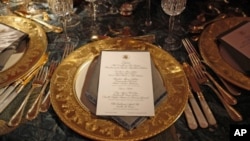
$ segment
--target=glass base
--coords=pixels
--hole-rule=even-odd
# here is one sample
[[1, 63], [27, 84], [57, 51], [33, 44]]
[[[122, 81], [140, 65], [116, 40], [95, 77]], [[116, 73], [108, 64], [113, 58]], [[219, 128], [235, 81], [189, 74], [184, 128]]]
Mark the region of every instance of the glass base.
[[70, 43], [71, 45], [75, 47], [77, 46], [79, 42], [79, 38], [75, 35], [68, 35], [68, 37], [65, 36], [65, 34], [61, 34], [57, 36], [54, 42], [57, 43], [57, 46], [60, 46], [58, 47], [63, 48]]
[[167, 51], [174, 51], [180, 49], [182, 45], [181, 42], [180, 38], [179, 38], [176, 36], [171, 36], [173, 37], [169, 37], [165, 38], [165, 42], [163, 44], [163, 49]]
[[79, 16], [75, 14], [71, 14], [68, 18], [67, 21], [67, 25], [66, 23], [67, 27], [74, 27], [80, 24], [80, 17]]

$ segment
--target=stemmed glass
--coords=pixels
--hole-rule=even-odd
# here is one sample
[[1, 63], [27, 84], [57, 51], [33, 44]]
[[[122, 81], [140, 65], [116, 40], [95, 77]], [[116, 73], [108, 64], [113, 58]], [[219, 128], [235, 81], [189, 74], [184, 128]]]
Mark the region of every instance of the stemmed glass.
[[93, 12], [92, 10], [93, 22], [97, 21], [96, 20], [96, 16], [97, 12], [96, 13], [97, 8], [96, 10], [97, 6], [95, 3], [96, 0], [84, 0], [91, 3], [92, 8]]
[[50, 3], [51, 9], [53, 13], [60, 17], [61, 22], [62, 21], [64, 32], [64, 34], [62, 34], [57, 37], [55, 42], [59, 42], [70, 43], [74, 46], [77, 46], [79, 39], [75, 34], [69, 35], [67, 31], [67, 17], [71, 12], [73, 4], [73, 0], [51, 0]]
[[169, 19], [169, 31], [168, 35], [165, 39], [165, 44], [164, 42], [163, 49], [164, 49], [168, 51], [173, 51], [179, 49], [181, 47], [181, 43], [180, 38], [177, 37], [179, 36], [175, 36], [173, 32], [174, 27], [175, 23], [175, 16], [180, 14], [185, 9], [186, 5], [186, 0], [161, 0], [161, 6], [164, 12], [170, 16]]
[[0, 5], [1, 10], [0, 11], [1, 11], [3, 12], [0, 12], [0, 16], [1, 14], [5, 15], [8, 15], [10, 13], [9, 4], [9, 0], [1, 0]]

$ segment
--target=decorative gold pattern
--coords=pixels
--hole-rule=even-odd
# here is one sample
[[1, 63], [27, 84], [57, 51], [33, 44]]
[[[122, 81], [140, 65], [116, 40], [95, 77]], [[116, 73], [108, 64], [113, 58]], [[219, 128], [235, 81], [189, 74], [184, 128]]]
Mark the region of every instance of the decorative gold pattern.
[[217, 43], [216, 42], [216, 37], [220, 34], [228, 30], [238, 24], [244, 21], [250, 21], [250, 18], [236, 17], [231, 17], [233, 18], [229, 18], [222, 20], [216, 22], [207, 27], [201, 35], [199, 42], [199, 47], [201, 55], [203, 58], [212, 69], [219, 75], [223, 78], [243, 89], [250, 90], [250, 77], [248, 77], [242, 73], [236, 70], [224, 61], [220, 54]]
[[29, 45], [26, 50], [22, 58], [14, 65], [4, 71], [0, 72], [0, 88], [8, 85], [25, 75], [39, 60], [45, 53], [47, 48], [47, 37], [43, 29], [37, 24], [30, 20], [23, 18], [15, 16], [0, 16], [0, 22], [13, 27], [19, 30], [29, 34]]
[[[59, 65], [54, 74], [51, 81], [51, 95], [50, 95], [53, 108], [64, 123], [76, 132], [82, 135], [95, 140], [110, 140], [108, 141], [117, 140], [142, 140], [153, 136], [165, 130], [177, 120], [182, 113], [186, 104], [188, 97], [188, 85], [187, 80], [181, 66], [171, 55], [159, 48], [149, 43], [144, 42], [127, 38], [111, 38], [94, 42], [93, 42], [79, 48], [72, 53]], [[85, 109], [79, 101], [75, 93], [75, 88], [74, 84], [76, 75], [81, 66], [88, 62], [93, 60], [95, 56], [98, 56], [102, 50], [145, 50], [150, 51], [152, 57], [163, 78], [168, 93], [166, 99], [157, 108], [155, 112], [155, 116], [149, 119], [137, 128], [131, 131], [128, 131], [112, 121], [106, 120], [92, 114], [84, 109]]]

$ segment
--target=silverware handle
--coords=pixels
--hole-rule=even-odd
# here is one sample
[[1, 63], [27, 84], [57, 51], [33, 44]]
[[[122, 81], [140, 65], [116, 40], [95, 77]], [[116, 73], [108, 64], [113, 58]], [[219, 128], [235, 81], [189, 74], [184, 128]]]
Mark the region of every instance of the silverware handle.
[[49, 90], [43, 100], [39, 110], [41, 112], [47, 112], [48, 108], [49, 110], [50, 104], [50, 95], [49, 97], [50, 93], [50, 90]]
[[193, 130], [197, 129], [198, 126], [192, 111], [190, 106], [189, 103], [187, 103], [185, 108], [184, 112], [188, 125], [189, 128]]
[[54, 26], [47, 23], [38, 19], [31, 17], [29, 18], [31, 19], [37, 22], [37, 23], [41, 24], [54, 31], [54, 32], [58, 32], [58, 33], [62, 32], [62, 31], [61, 27]]
[[221, 95], [225, 100], [228, 104], [233, 105], [237, 104], [237, 99], [235, 98], [231, 95], [225, 90], [223, 90], [225, 89], [221, 87], [218, 83], [209, 73], [205, 72], [204, 72], [209, 79], [210, 80], [211, 80], [221, 94]]
[[208, 83], [208, 85], [215, 93], [222, 103], [230, 117], [231, 117], [232, 120], [237, 121], [242, 121], [242, 117], [240, 113], [230, 105], [226, 102], [217, 90], [213, 85], [209, 85]]
[[241, 95], [241, 93], [239, 89], [237, 89], [237, 87], [233, 85], [229, 82], [228, 82], [222, 78], [218, 76], [221, 81], [231, 94], [237, 96]]
[[33, 103], [31, 107], [28, 111], [26, 115], [26, 119], [31, 120], [35, 119], [37, 116], [39, 112], [40, 107], [42, 100], [42, 96], [44, 95], [45, 91], [46, 88], [49, 82], [49, 80], [46, 80], [45, 83], [42, 88], [36, 99]]
[[201, 93], [197, 93], [198, 97], [200, 103], [204, 113], [206, 117], [209, 124], [214, 126], [215, 125], [217, 124], [216, 120], [208, 104], [207, 105], [207, 101], [205, 99], [203, 94]]
[[197, 119], [198, 123], [199, 124], [201, 128], [207, 128], [208, 126], [208, 125], [207, 121], [202, 112], [197, 102], [193, 96], [192, 94], [189, 99], [191, 106]]
[[7, 126], [15, 127], [13, 126], [18, 126], [20, 123], [21, 122], [24, 111], [25, 108], [29, 98], [32, 92], [35, 88], [33, 85], [30, 91], [29, 91], [22, 103], [15, 113], [11, 118], [7, 124], [9, 125]]

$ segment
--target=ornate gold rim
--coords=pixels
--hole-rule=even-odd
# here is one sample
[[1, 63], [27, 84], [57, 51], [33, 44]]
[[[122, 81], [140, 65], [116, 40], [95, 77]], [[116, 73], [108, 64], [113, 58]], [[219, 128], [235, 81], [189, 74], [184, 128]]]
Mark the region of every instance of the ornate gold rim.
[[238, 17], [231, 17], [233, 18], [229, 18], [222, 20], [216, 22], [207, 27], [201, 35], [199, 42], [199, 47], [201, 55], [206, 62], [214, 71], [216, 73], [223, 78], [243, 89], [250, 90], [250, 78], [238, 71], [233, 68], [228, 64], [224, 61], [220, 54], [217, 43], [216, 42], [216, 37], [220, 34], [228, 30], [238, 24], [244, 21], [250, 21], [250, 18]]
[[28, 33], [30, 38], [29, 45], [22, 58], [15, 64], [9, 68], [1, 72], [0, 73], [0, 88], [8, 85], [12, 83], [23, 76], [24, 75], [36, 64], [45, 53], [47, 48], [47, 38], [46, 34], [42, 28], [39, 25], [32, 21], [27, 19], [15, 16], [0, 16], [0, 23], [3, 23], [13, 27], [26, 33]]
[[[50, 96], [53, 108], [61, 120], [70, 128], [81, 135], [96, 140], [138, 140], [142, 140], [153, 136], [165, 130], [177, 120], [184, 110], [188, 97], [188, 83], [181, 66], [171, 55], [159, 48], [151, 44], [136, 40], [121, 38], [112, 38], [90, 43], [81, 47], [69, 55], [57, 68], [51, 80], [51, 94]], [[167, 98], [157, 107], [154, 117], [150, 118], [137, 128], [131, 131], [128, 131], [111, 121], [99, 118], [86, 111], [79, 102], [75, 93], [74, 85], [75, 77], [79, 69], [86, 62], [93, 60], [95, 56], [99, 55], [101, 50], [149, 50], [154, 61], [161, 74], [167, 90], [168, 92]]]

